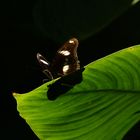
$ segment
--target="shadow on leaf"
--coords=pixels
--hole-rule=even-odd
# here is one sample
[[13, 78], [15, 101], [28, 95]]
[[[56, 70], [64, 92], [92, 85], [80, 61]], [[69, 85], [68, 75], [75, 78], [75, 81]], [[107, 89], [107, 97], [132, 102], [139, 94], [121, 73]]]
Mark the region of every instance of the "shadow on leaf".
[[83, 79], [82, 75], [82, 71], [83, 72], [85, 68], [81, 68], [81, 69], [76, 71], [76, 72], [70, 74], [62, 77], [54, 83], [48, 86], [49, 88], [47, 94], [49, 100], [54, 100], [60, 96], [61, 95], [65, 93], [71, 89], [77, 84], [81, 83]]

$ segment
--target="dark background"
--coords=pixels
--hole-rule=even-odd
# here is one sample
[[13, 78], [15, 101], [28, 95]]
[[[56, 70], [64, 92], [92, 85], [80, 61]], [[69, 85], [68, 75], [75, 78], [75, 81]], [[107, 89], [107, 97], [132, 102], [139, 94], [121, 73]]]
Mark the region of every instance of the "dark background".
[[[39, 140], [34, 134], [29, 127], [25, 122], [19, 115], [16, 109], [16, 102], [13, 98], [11, 92], [17, 92], [22, 93], [27, 92], [37, 87], [42, 84], [42, 80], [44, 76], [41, 71], [36, 59], [36, 53], [39, 52], [47, 56], [50, 61], [52, 59], [56, 51], [62, 43], [54, 41], [55, 40], [43, 36], [37, 29], [36, 25], [34, 24], [33, 13], [34, 1], [29, 1], [25, 0], [24, 2], [15, 0], [7, 0], [0, 4], [1, 8], [0, 23], [0, 35], [1, 33], [0, 42], [0, 124], [1, 128], [0, 133], [1, 138], [5, 140], [11, 139], [16, 140]], [[78, 49], [78, 53], [81, 64], [83, 66], [95, 60], [114, 52], [119, 50], [133, 45], [140, 44], [140, 3], [135, 6], [128, 9], [125, 13], [115, 20], [107, 27], [105, 28], [97, 34], [90, 37], [80, 42], [80, 45]], [[128, 133], [124, 138], [124, 140], [140, 140], [140, 123], [137, 123]], [[88, 49], [88, 53], [84, 54]]]

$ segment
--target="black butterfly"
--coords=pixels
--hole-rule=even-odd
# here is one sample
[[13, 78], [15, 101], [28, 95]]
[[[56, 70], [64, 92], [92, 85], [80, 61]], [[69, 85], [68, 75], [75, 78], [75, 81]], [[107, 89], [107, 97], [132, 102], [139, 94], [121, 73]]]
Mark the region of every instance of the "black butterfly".
[[75, 72], [75, 71], [80, 69], [80, 63], [78, 59], [77, 53], [78, 41], [76, 38], [73, 38], [69, 40], [61, 47], [60, 48], [57, 52], [55, 57], [54, 58], [50, 64], [40, 53], [37, 53], [37, 59], [39, 62], [43, 70], [43, 73], [47, 76], [49, 80], [51, 80], [55, 78], [64, 76], [72, 73]]

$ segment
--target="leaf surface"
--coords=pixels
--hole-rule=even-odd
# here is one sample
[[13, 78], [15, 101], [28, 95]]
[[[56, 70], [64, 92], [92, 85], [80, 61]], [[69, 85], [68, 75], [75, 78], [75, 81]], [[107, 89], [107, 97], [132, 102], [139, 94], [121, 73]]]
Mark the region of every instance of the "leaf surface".
[[82, 74], [83, 78], [82, 82], [77, 84], [67, 92], [65, 94], [61, 95], [54, 100], [49, 100], [47, 96], [48, 86], [56, 81], [51, 81], [28, 93], [24, 94], [19, 94], [15, 93], [14, 96], [17, 101], [17, 107], [19, 112], [21, 116], [25, 119], [32, 129], [41, 140], [107, 140], [121, 140], [130, 128], [140, 120], [140, 46], [138, 45], [128, 48], [124, 49], [88, 64]]

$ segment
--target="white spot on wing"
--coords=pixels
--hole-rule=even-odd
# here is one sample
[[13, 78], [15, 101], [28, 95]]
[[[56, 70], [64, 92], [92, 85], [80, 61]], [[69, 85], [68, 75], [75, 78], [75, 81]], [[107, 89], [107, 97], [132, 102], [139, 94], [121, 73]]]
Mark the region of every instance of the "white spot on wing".
[[50, 64], [46, 61], [42, 59], [39, 61], [46, 65], [48, 65]]
[[70, 52], [66, 50], [61, 50], [63, 51], [59, 51], [59, 53], [65, 56], [71, 55], [70, 54]]
[[63, 73], [65, 74], [69, 69], [69, 65], [65, 65], [64, 67], [63, 65]]
[[74, 41], [73, 40], [69, 40], [69, 43], [74, 43]]

